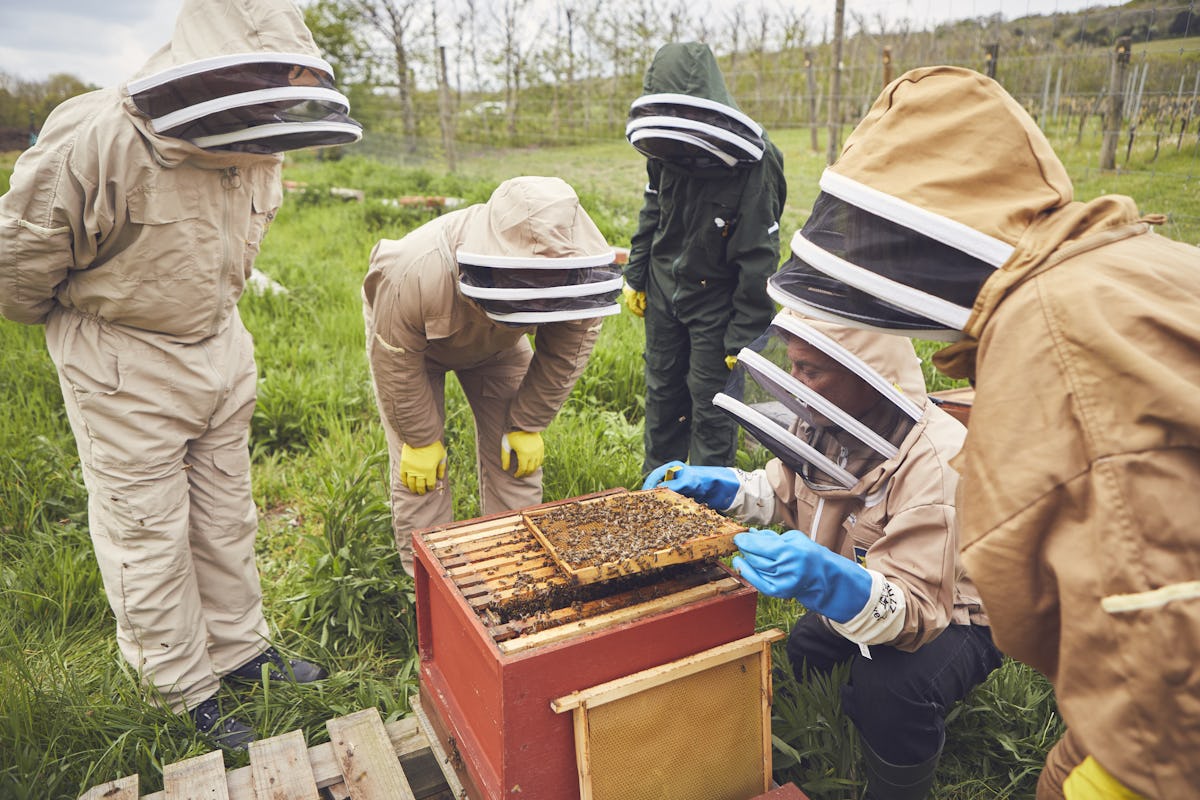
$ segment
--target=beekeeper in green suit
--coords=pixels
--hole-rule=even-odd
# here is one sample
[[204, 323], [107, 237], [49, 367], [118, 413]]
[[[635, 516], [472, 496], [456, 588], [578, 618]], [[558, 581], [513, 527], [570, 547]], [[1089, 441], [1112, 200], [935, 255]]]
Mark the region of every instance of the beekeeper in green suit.
[[779, 221], [786, 195], [782, 155], [759, 124], [737, 108], [709, 46], [694, 42], [665, 44], [656, 54], [644, 78], [644, 94], [632, 103], [625, 136], [647, 159], [648, 182], [625, 273], [627, 307], [645, 320], [646, 403], [644, 473], [673, 459], [697, 465], [733, 465], [738, 426], [712, 405], [712, 398], [724, 387], [737, 353], [766, 329], [775, 312], [764, 285], [779, 263]]
[[15, 322], [44, 325], [48, 349], [56, 366], [89, 497], [89, 528], [123, 655], [156, 699], [175, 711], [188, 711], [198, 727], [226, 748], [243, 749], [255, 736], [248, 723], [222, 714], [216, 696], [222, 677], [258, 679], [265, 666], [274, 679], [305, 682], [320, 678], [324, 671], [304, 661], [286, 662], [270, 644], [255, 559], [256, 509], [251, 489], [248, 437], [256, 398], [257, 373], [251, 338], [236, 309], [264, 235], [280, 206], [282, 150], [353, 142], [362, 135], [298, 11], [289, 0], [184, 0], [173, 36], [128, 83], [70, 98], [51, 113], [36, 144], [14, 166], [10, 191], [0, 199], [0, 314]]

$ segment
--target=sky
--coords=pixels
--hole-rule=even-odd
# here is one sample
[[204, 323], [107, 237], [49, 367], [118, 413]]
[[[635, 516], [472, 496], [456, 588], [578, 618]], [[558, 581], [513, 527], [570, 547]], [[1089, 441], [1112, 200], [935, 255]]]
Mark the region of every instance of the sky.
[[[41, 81], [55, 73], [67, 73], [98, 86], [116, 85], [134, 74], [154, 51], [169, 40], [182, 0], [0, 0], [0, 72], [20, 80]], [[846, 0], [846, 7], [872, 21], [883, 15], [890, 20], [907, 17], [923, 27], [934, 22], [1003, 14], [1006, 18], [1074, 11], [1110, 3], [1100, 0], [897, 0]], [[832, 17], [833, 0], [784, 0], [796, 5], [797, 10], [809, 9], [809, 19], [816, 22]], [[742, 0], [710, 0], [714, 9]]]

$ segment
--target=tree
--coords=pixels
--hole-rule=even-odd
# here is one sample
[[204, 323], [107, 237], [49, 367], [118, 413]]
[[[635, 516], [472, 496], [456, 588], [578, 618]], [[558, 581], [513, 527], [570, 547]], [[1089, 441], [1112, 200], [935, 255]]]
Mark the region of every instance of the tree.
[[399, 102], [401, 110], [403, 132], [410, 150], [415, 148], [418, 132], [418, 126], [413, 99], [414, 88], [412, 55], [415, 50], [415, 42], [424, 32], [420, 15], [421, 3], [417, 0], [347, 0], [348, 8], [358, 13], [363, 21], [383, 37], [391, 47]]

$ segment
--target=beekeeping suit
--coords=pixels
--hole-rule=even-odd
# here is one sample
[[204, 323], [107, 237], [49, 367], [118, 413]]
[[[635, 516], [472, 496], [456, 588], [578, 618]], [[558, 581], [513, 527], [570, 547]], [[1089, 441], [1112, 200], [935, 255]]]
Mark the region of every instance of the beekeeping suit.
[[780, 272], [773, 284], [796, 308], [882, 329], [957, 340], [934, 359], [944, 373], [975, 379], [976, 397], [966, 444], [959, 459], [963, 560], [984, 597], [1000, 648], [1043, 672], [1052, 681], [1068, 731], [1049, 756], [1038, 797], [1186, 797], [1200, 784], [1200, 492], [1200, 313], [1200, 250], [1156, 235], [1131, 198], [1113, 195], [1077, 202], [1065, 170], [1035, 123], [997, 83], [965, 69], [936, 67], [911, 71], [888, 86], [823, 177], [811, 220], [792, 242], [797, 261]]
[[[237, 305], [262, 239], [281, 201], [279, 151], [292, 146], [350, 141], [359, 135], [297, 10], [287, 0], [185, 1], [172, 39], [127, 83], [67, 100], [49, 116], [37, 144], [16, 161], [9, 191], [0, 201], [0, 311], [12, 321], [45, 325], [48, 348], [58, 372], [89, 495], [90, 530], [124, 656], [171, 709], [193, 708], [216, 691], [220, 677], [264, 651], [268, 644], [254, 553], [256, 523], [247, 440], [255, 399], [256, 372], [252, 339], [238, 316]], [[279, 122], [293, 107], [306, 110], [298, 118]]]
[[446, 214], [395, 240], [381, 240], [373, 249], [363, 291], [368, 357], [391, 458], [392, 510], [396, 543], [407, 571], [412, 569], [411, 531], [453, 520], [451, 488], [445, 468], [445, 373], [454, 372], [471, 406], [476, 426], [476, 460], [484, 515], [541, 503], [543, 445], [540, 436], [554, 418], [585, 367], [600, 330], [601, 317], [617, 312], [622, 282], [613, 251], [580, 204], [573, 189], [557, 177], [519, 177], [501, 183], [487, 202]]
[[712, 51], [702, 43], [665, 44], [656, 54], [644, 77], [644, 94], [632, 102], [625, 136], [647, 159], [648, 182], [625, 273], [632, 308], [644, 316], [647, 391], [644, 471], [675, 458], [695, 464], [732, 464], [736, 446], [736, 425], [710, 402], [728, 378], [730, 358], [764, 331], [775, 310], [765, 292], [765, 280], [777, 269], [779, 257], [778, 221], [786, 198], [782, 156], [758, 123], [740, 111], [728, 90]]
[[850, 683], [843, 689], [843, 707], [861, 733], [870, 797], [897, 800], [927, 796], [945, 738], [944, 714], [1001, 663], [979, 598], [958, 557], [958, 531], [954, 502], [957, 477], [950, 464], [966, 435], [963, 426], [928, 400], [919, 360], [909, 340], [801, 317], [786, 310], [777, 315], [765, 335], [741, 352], [727, 387], [713, 401], [776, 456], [758, 471], [681, 466], [666, 486], [696, 497], [696, 485], [677, 485], [708, 468], [727, 482], [724, 498], [708, 497], [721, 512], [752, 526], [781, 524], [790, 530], [782, 535], [754, 529], [734, 539], [742, 552], [733, 563], [763, 593], [797, 599], [809, 609], [789, 635], [788, 654], [798, 678], [806, 668], [826, 669], [851, 659]]

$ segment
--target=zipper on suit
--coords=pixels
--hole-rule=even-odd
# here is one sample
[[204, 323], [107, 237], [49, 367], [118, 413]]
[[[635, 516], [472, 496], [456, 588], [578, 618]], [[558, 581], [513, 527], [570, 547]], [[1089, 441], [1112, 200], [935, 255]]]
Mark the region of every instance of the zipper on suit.
[[230, 236], [229, 232], [232, 228], [231, 214], [233, 205], [230, 200], [230, 193], [235, 191], [241, 187], [241, 180], [238, 166], [229, 166], [222, 171], [221, 179], [224, 223], [220, 232], [222, 247], [221, 263], [218, 278], [218, 289], [213, 317], [210, 328], [215, 334], [217, 325], [223, 308], [223, 297], [227, 282], [228, 271], [232, 268], [231, 259]]

